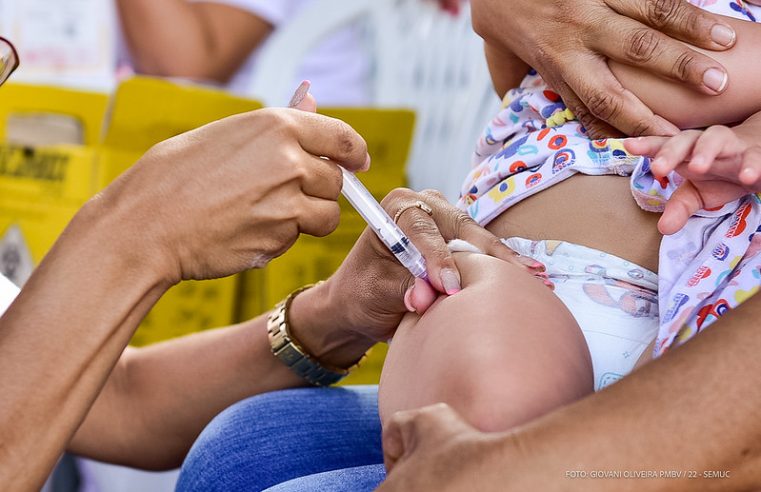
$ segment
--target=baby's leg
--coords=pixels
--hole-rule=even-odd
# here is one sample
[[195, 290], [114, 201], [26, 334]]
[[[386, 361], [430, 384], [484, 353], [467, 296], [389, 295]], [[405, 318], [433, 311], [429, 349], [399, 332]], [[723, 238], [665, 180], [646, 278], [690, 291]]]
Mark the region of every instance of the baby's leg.
[[415, 408], [438, 402], [447, 402], [465, 417], [471, 424], [484, 431], [506, 430], [593, 392], [593, 373], [586, 342], [575, 320], [566, 308], [543, 283], [513, 265], [488, 256], [464, 253], [455, 255], [462, 277], [464, 289], [453, 296], [439, 299], [422, 317], [410, 315], [403, 320], [391, 344], [382, 375], [379, 398], [381, 419], [385, 422], [396, 411]]

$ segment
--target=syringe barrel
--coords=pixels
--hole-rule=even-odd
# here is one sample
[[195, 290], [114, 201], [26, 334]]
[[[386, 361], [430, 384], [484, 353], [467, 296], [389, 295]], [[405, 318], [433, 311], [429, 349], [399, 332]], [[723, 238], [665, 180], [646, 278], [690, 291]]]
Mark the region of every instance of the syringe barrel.
[[349, 202], [360, 214], [370, 226], [379, 238], [408, 270], [415, 276], [421, 278], [426, 278], [426, 264], [422, 255], [393, 220], [378, 203], [372, 195], [353, 173], [349, 172], [342, 168], [343, 178], [343, 185], [342, 192]]

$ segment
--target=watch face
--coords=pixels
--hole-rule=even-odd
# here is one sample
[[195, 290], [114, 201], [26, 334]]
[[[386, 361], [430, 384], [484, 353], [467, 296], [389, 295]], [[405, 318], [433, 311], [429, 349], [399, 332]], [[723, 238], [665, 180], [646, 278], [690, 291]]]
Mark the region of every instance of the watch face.
[[4, 38], [0, 37], [0, 84], [4, 83], [18, 66], [19, 64], [19, 58], [14, 47], [9, 41]]

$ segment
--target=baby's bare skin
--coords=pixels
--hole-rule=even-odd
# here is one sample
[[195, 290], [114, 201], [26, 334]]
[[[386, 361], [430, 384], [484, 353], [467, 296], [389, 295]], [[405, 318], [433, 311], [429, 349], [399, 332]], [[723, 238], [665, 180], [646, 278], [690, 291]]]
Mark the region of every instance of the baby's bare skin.
[[662, 236], [658, 231], [657, 224], [660, 214], [643, 211], [635, 202], [631, 194], [629, 178], [618, 176], [596, 176], [576, 175], [520, 202], [499, 216], [486, 227], [500, 238], [515, 236], [535, 240], [561, 240], [607, 252], [655, 272], [658, 270], [658, 252]]
[[381, 418], [384, 422], [397, 411], [415, 408], [442, 401], [449, 403], [471, 423], [483, 431], [505, 430], [529, 421], [553, 409], [576, 400], [593, 391], [593, 375], [590, 357], [583, 334], [572, 316], [559, 299], [539, 280], [507, 262], [483, 255], [458, 252], [456, 260], [463, 279], [463, 290], [455, 295], [441, 298], [423, 316], [409, 315], [403, 320], [390, 347], [381, 381], [379, 400]]

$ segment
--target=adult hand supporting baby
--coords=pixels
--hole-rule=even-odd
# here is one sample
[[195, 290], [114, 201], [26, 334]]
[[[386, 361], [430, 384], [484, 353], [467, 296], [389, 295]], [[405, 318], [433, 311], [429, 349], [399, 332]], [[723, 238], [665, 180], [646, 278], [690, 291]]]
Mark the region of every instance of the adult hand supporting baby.
[[[441, 403], [419, 409], [397, 412], [384, 428], [383, 435], [384, 460], [389, 476], [377, 491], [384, 492], [418, 490], [434, 490], [438, 492], [473, 490], [484, 492], [505, 490], [510, 470], [519, 470], [518, 464], [506, 458], [501, 451], [500, 433], [489, 434], [480, 432], [468, 424], [448, 405]], [[530, 486], [524, 489], [512, 489], [508, 490], [538, 490]]]
[[[391, 216], [404, 209], [397, 222], [425, 257], [430, 283], [413, 277], [388, 250], [371, 229], [367, 228], [339, 269], [321, 288], [325, 293], [326, 304], [339, 313], [334, 316], [325, 316], [333, 320], [343, 320], [347, 328], [375, 341], [385, 341], [391, 338], [404, 314], [413, 311], [422, 315], [441, 294], [456, 294], [460, 289], [460, 274], [446, 243], [454, 238], [467, 241], [487, 254], [518, 264], [539, 274], [545, 268], [539, 262], [520, 256], [500, 242], [498, 238], [476, 223], [466, 214], [452, 205], [437, 191], [416, 192], [406, 189], [396, 189], [383, 200], [382, 205]], [[420, 200], [431, 208], [431, 214], [413, 205]], [[294, 302], [294, 309], [298, 309], [298, 304]]]
[[654, 113], [620, 84], [607, 66], [608, 59], [640, 67], [668, 78], [683, 82], [706, 94], [719, 94], [726, 86], [727, 73], [724, 67], [710, 58], [692, 49], [689, 45], [716, 51], [730, 49], [735, 43], [735, 31], [717, 16], [702, 10], [683, 0], [580, 0], [572, 2], [561, 0], [517, 0], [507, 3], [500, 0], [472, 0], [473, 27], [485, 39], [492, 64], [500, 65], [499, 57], [505, 58], [505, 66], [514, 66], [514, 55], [533, 66], [559, 94], [593, 137], [618, 135], [618, 130], [627, 135], [670, 135], [677, 131], [676, 127]]

